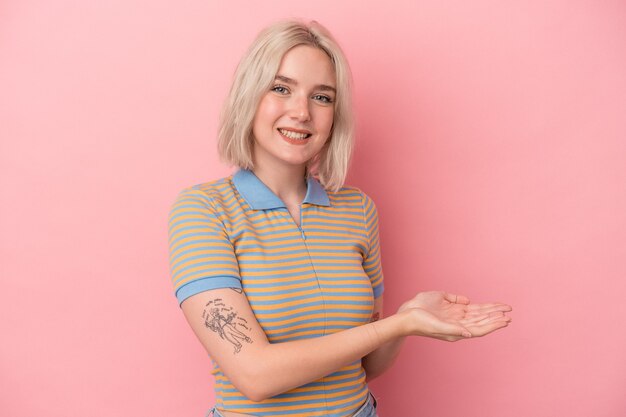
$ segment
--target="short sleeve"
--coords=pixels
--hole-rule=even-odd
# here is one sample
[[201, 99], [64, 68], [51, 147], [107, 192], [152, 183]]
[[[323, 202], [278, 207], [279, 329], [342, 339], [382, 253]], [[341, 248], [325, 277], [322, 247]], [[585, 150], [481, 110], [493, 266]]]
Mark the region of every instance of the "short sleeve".
[[225, 228], [211, 199], [206, 193], [200, 190], [189, 188], [180, 193], [172, 207], [169, 218], [169, 259], [171, 276], [176, 296], [180, 305], [186, 298], [201, 292], [218, 288], [242, 288], [238, 265], [233, 247]]
[[378, 214], [375, 204], [371, 198], [363, 193], [363, 203], [364, 219], [367, 230], [368, 241], [369, 245], [367, 254], [364, 258], [363, 263], [363, 267], [371, 282], [375, 298], [378, 298], [384, 291], [383, 275], [381, 261], [379, 234], [378, 221]]

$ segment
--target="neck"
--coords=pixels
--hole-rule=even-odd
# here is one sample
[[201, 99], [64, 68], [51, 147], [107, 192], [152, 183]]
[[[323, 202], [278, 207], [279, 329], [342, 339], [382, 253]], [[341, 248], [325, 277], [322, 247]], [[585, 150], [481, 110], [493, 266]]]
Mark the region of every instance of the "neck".
[[296, 166], [286, 165], [272, 166], [271, 169], [260, 164], [255, 164], [253, 171], [256, 176], [273, 192], [284, 202], [288, 204], [299, 204], [303, 201], [307, 191], [307, 185], [305, 179], [305, 174], [306, 170], [305, 166]]

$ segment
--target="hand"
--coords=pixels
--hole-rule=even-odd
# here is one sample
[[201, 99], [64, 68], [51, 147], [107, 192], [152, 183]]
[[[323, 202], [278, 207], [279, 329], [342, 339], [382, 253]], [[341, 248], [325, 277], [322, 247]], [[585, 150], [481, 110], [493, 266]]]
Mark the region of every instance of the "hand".
[[411, 323], [414, 327], [410, 331], [414, 334], [450, 341], [455, 341], [463, 338], [483, 336], [501, 328], [506, 327], [512, 319], [504, 314], [512, 310], [511, 306], [500, 303], [470, 304], [470, 300], [466, 296], [450, 294], [442, 291], [432, 291], [417, 294], [414, 298], [404, 303], [397, 312], [404, 313], [412, 318]]

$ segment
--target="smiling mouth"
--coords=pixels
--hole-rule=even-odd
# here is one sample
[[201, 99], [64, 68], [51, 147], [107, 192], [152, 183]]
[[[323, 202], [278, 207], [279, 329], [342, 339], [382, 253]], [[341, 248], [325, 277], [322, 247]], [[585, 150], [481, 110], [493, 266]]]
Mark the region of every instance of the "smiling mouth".
[[302, 132], [295, 132], [295, 131], [278, 128], [278, 131], [284, 136], [290, 139], [299, 140], [304, 140], [310, 137], [311, 135], [310, 133]]

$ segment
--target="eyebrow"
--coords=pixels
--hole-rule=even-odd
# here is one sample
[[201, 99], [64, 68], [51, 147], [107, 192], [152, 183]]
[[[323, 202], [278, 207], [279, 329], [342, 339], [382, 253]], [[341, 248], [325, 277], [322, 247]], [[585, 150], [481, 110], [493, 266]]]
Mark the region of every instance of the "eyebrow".
[[[275, 80], [281, 81], [285, 83], [293, 85], [297, 85], [298, 84], [296, 80], [290, 78], [282, 75], [275, 75]], [[335, 93], [336, 93], [336, 89], [333, 87], [328, 85], [322, 84], [315, 86], [315, 89], [323, 91], [331, 91]]]

